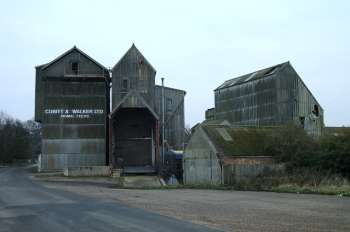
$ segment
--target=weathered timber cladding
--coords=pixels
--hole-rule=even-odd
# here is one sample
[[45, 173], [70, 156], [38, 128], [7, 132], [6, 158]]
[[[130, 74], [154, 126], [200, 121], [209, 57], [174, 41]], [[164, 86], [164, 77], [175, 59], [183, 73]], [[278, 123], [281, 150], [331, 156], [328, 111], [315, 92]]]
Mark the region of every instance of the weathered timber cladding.
[[133, 108], [121, 108], [114, 116], [113, 130], [114, 132], [113, 136], [115, 145], [114, 150], [114, 154], [117, 158], [121, 158], [122, 160], [121, 166], [145, 166], [154, 167], [155, 163], [155, 152], [156, 142], [155, 138], [156, 136], [155, 129], [156, 119], [149, 113], [147, 109]]
[[[130, 90], [133, 90], [138, 92], [151, 108], [155, 107], [154, 106], [154, 87], [156, 71], [139, 51], [134, 45], [133, 45], [121, 59], [112, 69], [112, 81], [113, 85], [112, 92], [112, 110], [117, 106]], [[135, 107], [132, 101], [125, 101], [123, 107]]]
[[42, 122], [42, 144], [41, 169], [62, 169], [68, 167], [102, 165], [106, 165], [106, 139], [107, 115], [109, 112], [109, 96], [108, 90], [109, 74], [107, 69], [102, 66], [75, 47], [53, 61], [47, 64], [36, 67], [36, 99], [35, 120]]
[[227, 81], [215, 90], [215, 119], [226, 119], [234, 125], [249, 126], [277, 126], [292, 122], [302, 125], [309, 134], [316, 135], [320, 135], [323, 127], [323, 110], [317, 101], [298, 75], [289, 62], [278, 65], [236, 78]]
[[[156, 71], [137, 48], [133, 45], [112, 69], [112, 113], [110, 114], [109, 94], [110, 84], [109, 70], [75, 47], [49, 63], [36, 67], [35, 120], [42, 123], [42, 146], [41, 169], [60, 169], [68, 167], [105, 165], [109, 162], [114, 165], [118, 163], [123, 166], [143, 166], [150, 170], [156, 170], [156, 162], [160, 160], [159, 155], [159, 135], [161, 110], [160, 106], [161, 98], [159, 87], [155, 87], [155, 79]], [[182, 149], [184, 136], [184, 91], [169, 88], [165, 88], [165, 96], [167, 104], [166, 115], [166, 134], [167, 142], [173, 149]]]
[[[156, 159], [159, 145], [156, 142], [160, 133], [159, 128], [160, 120], [162, 116], [162, 88], [155, 85], [155, 79], [156, 71], [153, 67], [135, 46], [134, 44], [112, 69], [112, 112], [111, 116], [112, 128], [111, 144], [112, 148], [113, 162], [117, 165], [129, 167], [132, 166], [152, 166], [155, 170], [158, 163]], [[165, 113], [165, 136], [167, 144], [170, 148], [177, 149], [183, 149], [184, 131], [184, 91], [165, 87], [164, 92], [166, 106]]]
[[154, 87], [156, 71], [136, 47], [133, 45], [112, 69], [112, 81], [113, 85], [112, 92], [112, 103], [111, 126], [112, 130], [111, 133], [112, 161], [113, 165], [126, 170], [139, 169], [156, 171], [156, 157], [158, 157], [159, 147], [157, 136], [160, 134], [157, 132], [158, 116], [154, 111]]
[[205, 112], [205, 119], [208, 120], [215, 120], [215, 108], [209, 108], [211, 109], [207, 109]]
[[[173, 149], [179, 150], [183, 150], [184, 146], [184, 129], [185, 125], [184, 110], [184, 99], [186, 92], [182, 90], [170, 88], [168, 87], [164, 87], [164, 94], [165, 116], [165, 139], [168, 145]], [[155, 89], [155, 109], [158, 114], [162, 117], [162, 86], [157, 86], [156, 84]]]

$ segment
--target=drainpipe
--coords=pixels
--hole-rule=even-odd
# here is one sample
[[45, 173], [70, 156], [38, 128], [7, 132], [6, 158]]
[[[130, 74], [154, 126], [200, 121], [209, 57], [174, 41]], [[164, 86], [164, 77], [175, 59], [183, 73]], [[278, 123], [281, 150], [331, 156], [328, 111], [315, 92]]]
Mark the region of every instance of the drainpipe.
[[164, 117], [165, 112], [164, 97], [164, 78], [161, 78], [162, 84], [162, 166], [164, 165], [165, 149], [164, 139], [165, 135], [164, 136], [165, 132], [165, 115]]

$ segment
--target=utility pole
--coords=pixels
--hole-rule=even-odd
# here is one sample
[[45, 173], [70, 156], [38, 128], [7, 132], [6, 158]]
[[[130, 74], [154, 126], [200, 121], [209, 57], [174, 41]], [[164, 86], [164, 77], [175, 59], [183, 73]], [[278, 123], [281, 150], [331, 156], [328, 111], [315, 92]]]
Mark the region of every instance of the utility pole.
[[165, 111], [164, 94], [164, 79], [163, 77], [161, 78], [162, 84], [162, 166], [164, 166], [165, 150], [164, 137], [165, 139]]

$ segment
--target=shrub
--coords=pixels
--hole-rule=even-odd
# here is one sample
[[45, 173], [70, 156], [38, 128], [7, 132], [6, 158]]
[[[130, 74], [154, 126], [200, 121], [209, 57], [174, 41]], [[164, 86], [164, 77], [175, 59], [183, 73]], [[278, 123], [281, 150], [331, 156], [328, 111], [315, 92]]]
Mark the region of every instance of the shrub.
[[269, 153], [274, 154], [277, 161], [285, 163], [287, 172], [295, 174], [295, 172], [304, 169], [306, 169], [314, 173], [316, 172], [321, 176], [328, 176], [332, 174], [339, 174], [350, 179], [350, 130], [345, 128], [339, 133], [336, 136], [331, 134], [326, 134], [316, 139], [309, 136], [306, 133], [302, 128], [290, 124], [272, 131], [266, 145], [266, 149]]

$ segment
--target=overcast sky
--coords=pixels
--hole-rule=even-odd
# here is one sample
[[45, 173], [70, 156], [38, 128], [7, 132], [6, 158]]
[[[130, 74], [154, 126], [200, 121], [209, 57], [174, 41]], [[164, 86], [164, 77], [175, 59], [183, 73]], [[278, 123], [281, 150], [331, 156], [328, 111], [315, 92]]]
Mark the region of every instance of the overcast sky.
[[48, 62], [75, 45], [92, 57], [107, 67], [112, 67], [134, 42], [139, 49], [157, 70], [156, 82], [160, 84], [160, 78], [164, 76], [166, 85], [186, 90], [186, 124], [192, 125], [204, 119], [204, 111], [214, 105], [213, 90], [225, 80], [285, 61], [290, 61], [311, 91], [325, 110], [325, 123], [329, 126], [350, 125], [350, 78], [348, 70], [350, 65], [350, 1], [242, 1], [188, 1], [101, 1], [30, 1], [0, 0], [0, 109], [15, 117], [25, 120], [34, 117], [34, 97], [35, 73], [34, 66]]

